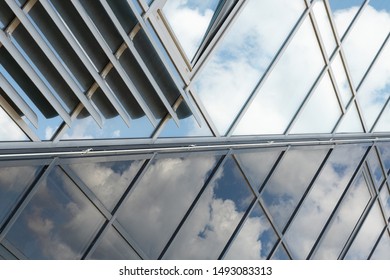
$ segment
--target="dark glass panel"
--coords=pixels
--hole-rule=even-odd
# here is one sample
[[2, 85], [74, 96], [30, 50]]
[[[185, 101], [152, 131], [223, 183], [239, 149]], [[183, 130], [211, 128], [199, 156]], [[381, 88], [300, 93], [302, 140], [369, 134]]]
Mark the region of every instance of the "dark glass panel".
[[305, 259], [310, 251], [322, 229], [341, 196], [367, 149], [367, 145], [340, 145], [335, 148], [314, 184], [310, 192], [303, 203], [291, 225], [286, 232], [285, 239], [290, 249], [294, 259]]
[[142, 159], [137, 161], [102, 162], [92, 163], [71, 164], [69, 166], [96, 195], [107, 208], [107, 209], [112, 210], [117, 203], [124, 192], [136, 175], [144, 161]]
[[355, 180], [355, 181], [349, 189], [347, 194], [331, 223], [328, 227], [328, 229], [322, 240], [320, 245], [313, 258], [318, 259], [329, 259], [327, 260], [337, 259], [349, 237], [367, 206], [371, 197], [364, 175], [361, 173]]
[[216, 173], [205, 191], [195, 207], [164, 256], [165, 259], [216, 259], [222, 251], [254, 197], [236, 164], [232, 158], [229, 158], [224, 165]]
[[364, 221], [362, 226], [348, 251], [344, 259], [367, 259], [373, 247], [379, 238], [381, 233], [385, 226], [384, 220], [378, 203], [376, 202], [370, 210], [370, 212]]
[[94, 252], [90, 257], [90, 259], [99, 260], [139, 260], [140, 258], [136, 253], [123, 238], [113, 227], [110, 227], [102, 238], [101, 242], [98, 246]]
[[291, 148], [287, 153], [277, 167], [271, 178], [267, 183], [264, 190], [261, 195], [262, 200], [264, 205], [268, 210], [271, 215], [273, 221], [280, 231], [282, 232], [288, 220], [298, 204], [324, 159], [329, 149], [322, 148], [296, 149]]
[[91, 240], [104, 221], [103, 217], [93, 205], [59, 167], [56, 167], [40, 185], [38, 191], [18, 218], [13, 226], [7, 234], [6, 239], [29, 259], [79, 259], [82, 255]]
[[263, 150], [249, 151], [245, 151], [241, 153], [237, 153], [235, 156], [247, 177], [250, 182], [255, 189], [259, 189], [263, 184], [272, 168], [276, 162], [282, 150], [268, 149], [261, 149]]
[[124, 203], [119, 211], [117, 218], [119, 222], [135, 240], [143, 251], [152, 259], [156, 259], [159, 255], [173, 233], [182, 218], [209, 176], [219, 158], [216, 156], [193, 156], [195, 157], [171, 158], [157, 159], [151, 164], [139, 183], [134, 188], [129, 198]]
[[0, 227], [7, 216], [10, 212], [16, 205], [17, 202], [21, 195], [25, 192], [26, 188], [30, 186], [37, 175], [41, 167], [37, 166], [17, 166], [13, 167], [1, 167], [0, 170]]
[[268, 219], [265, 215], [259, 204], [256, 204], [237, 236], [235, 238], [229, 250], [224, 258], [233, 260], [260, 259], [267, 259], [278, 238]]

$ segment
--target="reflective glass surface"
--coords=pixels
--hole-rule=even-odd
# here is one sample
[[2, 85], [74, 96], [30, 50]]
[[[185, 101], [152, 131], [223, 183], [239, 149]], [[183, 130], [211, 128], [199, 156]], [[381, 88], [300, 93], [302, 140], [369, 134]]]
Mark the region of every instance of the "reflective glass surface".
[[[276, 0], [272, 1], [262, 0], [256, 1], [248, 1], [236, 21], [215, 52], [195, 82], [196, 91], [209, 114], [221, 134], [225, 134], [231, 124], [248, 98], [287, 36], [304, 10], [304, 1], [294, 1]], [[312, 64], [316, 64], [314, 58]]]
[[98, 211], [69, 178], [65, 174], [59, 167], [56, 167], [40, 185], [38, 191], [18, 218], [6, 236], [7, 240], [28, 258], [33, 259], [79, 259], [93, 237], [104, 221], [103, 217]]
[[388, 173], [390, 168], [390, 143], [379, 143], [377, 144], [378, 150], [385, 168], [385, 172]]
[[348, 251], [347, 255], [344, 257], [347, 259], [367, 259], [375, 243], [378, 239], [381, 232], [385, 226], [382, 214], [380, 210], [379, 204], [376, 202], [372, 207], [367, 217], [359, 231], [351, 246]]
[[[173, 0], [168, 0], [164, 6], [163, 11], [169, 24], [173, 30], [178, 40], [185, 52], [189, 60], [191, 60], [195, 54], [201, 43], [203, 38], [206, 34], [211, 20], [217, 7], [219, 0], [204, 1], [188, 0], [181, 1]], [[196, 24], [192, 23], [196, 22]]]
[[339, 127], [338, 125], [337, 132], [340, 133], [352, 133], [363, 132], [363, 126], [358, 112], [355, 103], [352, 103], [348, 109], [347, 110], [341, 121]]
[[386, 219], [389, 219], [390, 217], [390, 188], [389, 190], [388, 184], [384, 184], [380, 192], [380, 198], [381, 200], [384, 213]]
[[17, 166], [13, 167], [0, 167], [0, 227], [4, 221], [4, 220], [15, 205], [17, 201], [24, 192], [32, 183], [40, 169], [40, 167], [36, 166]]
[[352, 93], [350, 85], [347, 77], [345, 68], [343, 62], [341, 58], [340, 53], [337, 53], [331, 64], [331, 68], [333, 72], [336, 85], [340, 94], [344, 107], [346, 107], [351, 99], [352, 95]]
[[290, 260], [290, 259], [285, 249], [282, 244], [280, 244], [277, 249], [272, 258], [270, 259], [275, 260]]
[[195, 207], [164, 256], [165, 259], [216, 259], [219, 255], [229, 239], [254, 197], [242, 175], [233, 159], [229, 158], [223, 167], [221, 167], [215, 175]]
[[302, 259], [306, 258], [318, 236], [349, 182], [353, 173], [361, 160], [366, 150], [365, 146], [356, 145], [338, 146], [334, 150], [313, 186], [310, 192], [303, 203], [297, 215], [288, 229], [285, 236], [288, 245], [293, 255], [293, 258]]
[[71, 164], [69, 166], [95, 194], [109, 210], [112, 210], [139, 170], [143, 163], [143, 159], [138, 161], [127, 161], [111, 162], [89, 163]]
[[241, 230], [235, 238], [224, 259], [229, 259], [233, 260], [238, 259], [244, 260], [255, 259], [267, 259], [268, 255], [275, 244], [277, 237], [271, 225], [260, 206], [256, 204], [246, 221]]
[[341, 115], [341, 109], [333, 87], [333, 85], [328, 74], [325, 74], [318, 86], [315, 90], [298, 118], [291, 131], [292, 134], [307, 133], [331, 133]]
[[[384, 10], [378, 10], [370, 4], [375, 1], [369, 1], [368, 5], [366, 5], [355, 24], [343, 43], [344, 51], [349, 65], [349, 69], [353, 80], [356, 86], [360, 83], [364, 74], [367, 70], [371, 62], [379, 50], [390, 30], [390, 18], [389, 13]], [[374, 81], [379, 82], [380, 77], [379, 77]]]
[[356, 15], [361, 6], [364, 1], [365, 0], [349, 0], [345, 1], [335, 0], [329, 0], [330, 7], [333, 13], [334, 19], [340, 38], [342, 37]]
[[369, 165], [372, 176], [372, 180], [373, 180], [375, 186], [378, 188], [380, 187], [382, 182], [384, 178], [383, 171], [376, 152], [374, 148], [370, 153], [367, 159], [367, 161]]
[[[364, 81], [358, 92], [357, 96], [360, 102], [363, 114], [369, 130], [372, 128], [374, 123], [382, 109], [386, 103], [390, 96], [390, 65], [386, 62], [390, 60], [390, 44], [387, 45], [378, 58], [378, 61], [374, 65]], [[388, 25], [390, 26], [390, 13], [389, 16], [389, 21]], [[390, 27], [387, 32], [388, 34], [390, 31]], [[383, 125], [383, 119], [382, 122], [382, 127]]]
[[369, 190], [363, 174], [360, 174], [355, 180], [349, 189], [347, 195], [343, 200], [341, 205], [332, 221], [331, 225], [328, 226], [328, 230], [325, 234], [317, 250], [312, 258], [319, 259], [337, 259], [344, 245], [352, 232], [363, 212], [367, 206], [370, 199], [371, 198]]
[[100, 243], [95, 250], [91, 255], [89, 259], [100, 260], [139, 260], [140, 258], [130, 246], [115, 229], [111, 226], [104, 235], [101, 239]]
[[129, 198], [122, 206], [118, 215], [118, 221], [136, 241], [143, 251], [152, 259], [156, 259], [159, 255], [196, 196], [204, 184], [219, 158], [211, 155], [206, 157], [197, 157], [175, 158], [159, 159], [154, 161], [143, 176], [141, 180], [134, 188]]
[[390, 234], [388, 230], [386, 230], [380, 240], [372, 256], [371, 255], [371, 259], [376, 260], [386, 260], [390, 259]]
[[272, 167], [273, 167], [282, 151], [280, 150], [271, 149], [269, 150], [249, 151], [242, 153], [236, 154], [235, 156], [240, 164], [244, 172], [254, 188], [258, 189], [262, 186]]
[[316, 148], [307, 150], [297, 149], [290, 149], [278, 165], [273, 174], [265, 186], [264, 190], [261, 195], [262, 201], [269, 211], [274, 223], [282, 232], [286, 224], [292, 213], [297, 206], [302, 196], [310, 184], [314, 176], [328, 152], [328, 149], [320, 149]]
[[271, 73], [237, 127], [234, 134], [239, 135], [264, 134], [283, 134], [289, 124], [319, 75], [321, 70], [324, 66], [324, 62], [310, 19], [307, 17], [300, 27], [278, 63]]

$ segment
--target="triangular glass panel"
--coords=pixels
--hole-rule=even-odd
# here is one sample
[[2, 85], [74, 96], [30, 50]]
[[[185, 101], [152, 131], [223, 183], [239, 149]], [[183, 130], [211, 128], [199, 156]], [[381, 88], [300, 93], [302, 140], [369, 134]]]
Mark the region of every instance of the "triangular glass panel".
[[237, 260], [254, 260], [267, 259], [278, 238], [269, 221], [258, 203], [257, 202], [249, 215], [244, 224], [235, 238], [224, 259]]
[[69, 167], [91, 190], [109, 210], [113, 209], [126, 189], [136, 175], [143, 163], [143, 160], [138, 160], [134, 161], [127, 161], [105, 162], [71, 164]]
[[329, 0], [330, 7], [332, 11], [335, 24], [336, 24], [340, 38], [342, 37], [360, 8], [364, 0], [350, 0], [346, 1], [336, 0]]
[[237, 153], [235, 156], [243, 170], [244, 173], [252, 185], [256, 189], [260, 189], [278, 158], [282, 151], [283, 150], [269, 149], [270, 150], [264, 149], [257, 151], [251, 150], [247, 152]]
[[341, 109], [332, 83], [328, 74], [324, 76], [315, 90], [307, 103], [304, 107], [302, 112], [298, 118], [290, 133], [292, 134], [315, 133], [331, 133], [341, 115]]
[[172, 0], [168, 0], [163, 8], [163, 10], [165, 17], [177, 38], [188, 59], [191, 61], [201, 44], [203, 39], [206, 35], [215, 13], [221, 1], [217, 0], [205, 1], [186, 0], [182, 1]]
[[353, 103], [342, 118], [339, 126], [337, 129], [337, 133], [354, 133], [363, 132], [363, 126], [361, 121], [355, 104]]
[[340, 53], [337, 53], [331, 64], [331, 69], [333, 73], [336, 86], [340, 95], [344, 108], [346, 108], [350, 101], [352, 97], [352, 93], [351, 89], [350, 84], [347, 77], [345, 68], [341, 58]]
[[238, 125], [234, 133], [236, 135], [271, 134], [283, 134], [292, 120], [320, 73], [324, 66], [324, 60], [309, 17], [302, 24], [284, 53], [260, 90]]
[[170, 137], [180, 137], [213, 136], [208, 125], [206, 123], [202, 117], [202, 122], [200, 127], [199, 125], [194, 117], [190, 112], [188, 106], [183, 101], [177, 109], [177, 114], [180, 121], [179, 128], [172, 118], [166, 123], [164, 128], [159, 137], [163, 138]]
[[25, 135], [25, 134], [19, 127], [10, 117], [4, 110], [0, 105], [0, 141], [25, 141], [30, 139]]

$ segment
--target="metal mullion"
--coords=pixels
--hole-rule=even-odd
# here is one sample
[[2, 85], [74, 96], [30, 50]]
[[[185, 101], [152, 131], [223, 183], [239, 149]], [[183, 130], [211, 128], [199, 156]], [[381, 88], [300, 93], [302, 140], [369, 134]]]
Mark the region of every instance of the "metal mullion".
[[[142, 96], [132, 81], [123, 68], [118, 59], [119, 59], [120, 55], [119, 54], [117, 58], [112, 52], [105, 39], [91, 19], [87, 13], [85, 9], [78, 0], [76, 0], [71, 2], [93, 35], [94, 36], [112, 64], [115, 68], [122, 79], [145, 114], [153, 126], [156, 127], [157, 121], [150, 109], [142, 97]], [[119, 50], [126, 46], [122, 44], [118, 49]]]
[[0, 29], [0, 41], [7, 50], [16, 61], [23, 70], [30, 78], [31, 80], [47, 100], [53, 107], [65, 122], [69, 125], [71, 123], [69, 114], [67, 112], [57, 99], [54, 96], [42, 80], [23, 56], [19, 51], [13, 44], [4, 31]]
[[204, 184], [185, 213], [177, 226], [175, 230], [162, 250], [160, 254], [157, 259], [161, 260], [181, 229], [198, 203], [203, 194], [209, 186], [209, 184], [212, 180], [216, 174], [224, 165], [229, 156], [232, 154], [232, 150], [230, 149], [227, 153], [226, 155], [222, 156], [222, 158], [217, 162], [212, 171], [206, 180]]
[[38, 118], [36, 114], [29, 106], [26, 102], [17, 92], [13, 85], [10, 84], [0, 71], [0, 81], [1, 87], [7, 95], [15, 104], [21, 111], [32, 124], [33, 124], [35, 128], [38, 128]]
[[[148, 11], [147, 9], [146, 11], [144, 7], [143, 6], [144, 14], [142, 16], [144, 20], [145, 20], [150, 17], [150, 14], [159, 9], [162, 9], [165, 5], [167, 1], [168, 0], [154, 0], [149, 7]], [[140, 0], [142, 1], [144, 0]]]
[[9, 103], [5, 100], [3, 96], [0, 95], [0, 105], [15, 123], [23, 132], [31, 141], [38, 142], [42, 141], [40, 139], [26, 123]]
[[[166, 69], [174, 83], [176, 87], [180, 92], [189, 108], [200, 126], [201, 124], [201, 118], [197, 111], [194, 109], [194, 105], [191, 102], [185, 91], [180, 83], [177, 79], [178, 79], [171, 68], [166, 58], [160, 49], [160, 48], [154, 40], [152, 35], [145, 21], [139, 14], [136, 9], [132, 0], [127, 0], [128, 5], [136, 17], [139, 23], [156, 52]], [[154, 0], [151, 7], [153, 7], [154, 3], [158, 0]], [[184, 82], [184, 80], [181, 81]]]
[[129, 49], [133, 55], [154, 89], [167, 110], [171, 115], [173, 119], [179, 127], [179, 120], [177, 115], [163, 93], [160, 87], [157, 83], [150, 71], [136, 49], [133, 42], [129, 38], [116, 16], [109, 5], [106, 0], [99, 0], [105, 10], [118, 31], [121, 34], [122, 38], [127, 45]]
[[205, 108], [205, 107], [203, 104], [203, 103], [197, 94], [193, 94], [192, 91], [194, 91], [190, 88], [188, 88], [185, 90], [189, 93], [201, 112], [202, 116], [203, 116], [205, 121], [208, 125], [215, 137], [219, 138], [221, 136], [216, 126], [212, 120], [212, 119]]
[[86, 97], [70, 74], [59, 60], [56, 55], [39, 33], [23, 11], [18, 7], [16, 3], [10, 0], [5, 0], [8, 5], [18, 18], [34, 40], [40, 48], [45, 54], [48, 59], [63, 78], [72, 90], [78, 99], [83, 103], [85, 107], [94, 119], [98, 124], [100, 126], [102, 126], [102, 121], [101, 117], [97, 111]]
[[[123, 204], [128, 198], [131, 194], [134, 189], [140, 182], [156, 156], [156, 152], [150, 158], [145, 161], [135, 177], [131, 181], [128, 187], [125, 191], [120, 199], [112, 210], [110, 219], [103, 225], [98, 235], [94, 239], [89, 247], [84, 254], [83, 259], [87, 258], [95, 251], [97, 246], [101, 241], [102, 237], [104, 234], [116, 220], [117, 214], [123, 206]], [[125, 238], [126, 242], [128, 242], [131, 247], [135, 249], [133, 244], [138, 244], [133, 240], [128, 240]], [[136, 250], [142, 252], [138, 246], [136, 247], [140, 250]], [[140, 255], [142, 258], [144, 257]], [[125, 230], [122, 231], [126, 232]], [[141, 254], [144, 255], [146, 254]]]
[[305, 9], [305, 10], [298, 20], [298, 22], [294, 26], [284, 42], [275, 55], [269, 66], [267, 68], [257, 84], [253, 90], [245, 103], [242, 107], [240, 111], [227, 131], [226, 136], [230, 137], [241, 120], [258, 95], [262, 87], [285, 52], [287, 48], [305, 20], [309, 14], [309, 9]]
[[32, 199], [37, 192], [42, 183], [47, 177], [57, 164], [58, 157], [53, 159], [46, 169], [42, 170], [41, 173], [32, 184], [26, 192], [23, 197], [18, 203], [16, 207], [10, 215], [3, 225], [3, 228], [0, 234], [0, 243], [3, 240], [9, 231], [25, 209]]
[[107, 85], [104, 80], [90, 60], [87, 55], [82, 48], [78, 43], [55, 9], [53, 8], [52, 4], [47, 1], [49, 0], [42, 0], [41, 3], [44, 8], [53, 21], [76, 53], [94, 79], [110, 102], [116, 110], [128, 127], [130, 124], [130, 118], [126, 111], [116, 97], [112, 91]]
[[[16, 15], [14, 18], [7, 27], [6, 26], [5, 32], [9, 34], [13, 33], [14, 31], [19, 25], [21, 23], [18, 17]], [[22, 10], [26, 13], [28, 13], [34, 6], [38, 0], [27, 0], [27, 2], [23, 5]], [[1, 47], [1, 42], [0, 45]]]

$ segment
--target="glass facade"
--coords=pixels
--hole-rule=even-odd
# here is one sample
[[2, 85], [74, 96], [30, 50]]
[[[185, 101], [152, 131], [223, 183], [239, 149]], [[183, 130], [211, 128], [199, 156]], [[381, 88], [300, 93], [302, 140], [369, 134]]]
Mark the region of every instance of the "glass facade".
[[119, 0], [29, 1], [0, 0], [0, 259], [351, 259], [390, 259], [390, 49], [390, 2], [382, 0], [241, 0], [213, 1]]

